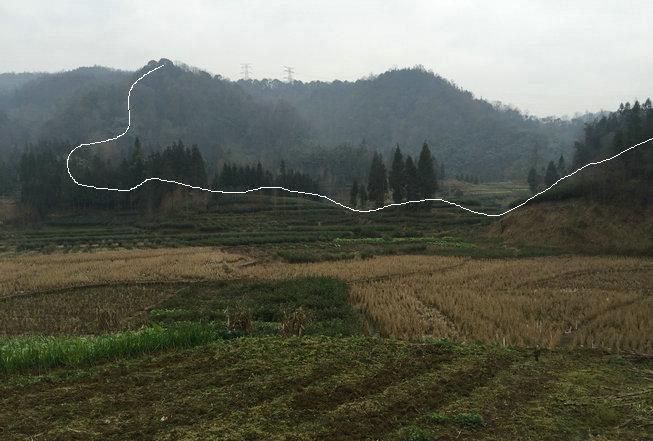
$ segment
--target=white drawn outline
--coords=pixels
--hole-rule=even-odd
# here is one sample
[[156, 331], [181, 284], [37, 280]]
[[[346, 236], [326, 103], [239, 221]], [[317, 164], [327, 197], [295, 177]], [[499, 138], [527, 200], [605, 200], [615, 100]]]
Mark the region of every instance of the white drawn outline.
[[341, 203], [327, 196], [315, 193], [289, 189], [281, 186], [263, 186], [241, 191], [231, 191], [210, 189], [163, 178], [155, 177], [146, 178], [138, 184], [128, 189], [124, 189], [105, 187], [99, 187], [78, 182], [71, 173], [69, 163], [71, 155], [78, 149], [82, 147], [95, 145], [116, 140], [125, 135], [131, 127], [131, 112], [130, 105], [131, 93], [136, 84], [150, 74], [167, 65], [164, 64], [152, 69], [141, 76], [132, 84], [129, 90], [127, 99], [128, 125], [124, 132], [114, 137], [104, 140], [81, 144], [71, 150], [67, 156], [66, 165], [68, 173], [73, 182], [79, 186], [98, 190], [124, 192], [129, 192], [140, 187], [149, 181], [157, 181], [174, 184], [193, 189], [222, 194], [243, 194], [265, 190], [282, 190], [289, 193], [322, 198], [336, 205], [353, 212], [360, 213], [373, 213], [391, 207], [432, 201], [445, 203], [471, 213], [491, 217], [501, 217], [525, 205], [529, 202], [552, 188], [562, 181], [574, 175], [587, 167], [604, 163], [616, 158], [627, 152], [653, 140], [650, 138], [627, 148], [612, 156], [599, 161], [591, 162], [564, 176], [543, 190], [533, 195], [521, 203], [501, 213], [491, 214], [471, 209], [451, 201], [440, 198], [428, 198], [388, 204], [383, 206], [371, 209], [356, 209]]

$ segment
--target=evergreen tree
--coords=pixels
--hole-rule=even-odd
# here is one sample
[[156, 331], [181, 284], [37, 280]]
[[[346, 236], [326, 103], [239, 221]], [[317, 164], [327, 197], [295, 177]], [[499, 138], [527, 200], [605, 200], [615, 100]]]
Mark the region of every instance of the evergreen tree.
[[218, 175], [216, 175], [218, 179], [218, 186], [221, 190], [225, 190], [229, 189], [232, 185], [231, 176], [232, 173], [230, 164], [225, 162], [223, 165], [222, 172]]
[[539, 176], [535, 167], [531, 167], [529, 171], [527, 180], [531, 193], [535, 193], [538, 191], [540, 184], [540, 176]]
[[129, 171], [128, 182], [130, 187], [136, 185], [144, 180], [145, 176], [145, 165], [140, 141], [138, 137], [136, 137], [131, 155], [129, 162]]
[[389, 176], [389, 185], [392, 193], [393, 202], [398, 203], [403, 201], [405, 197], [405, 181], [404, 158], [398, 145], [396, 146], [390, 173]]
[[281, 186], [285, 187], [287, 183], [287, 175], [285, 162], [283, 159], [280, 164], [280, 169], [279, 174], [278, 185]]
[[200, 186], [205, 187], [207, 183], [207, 175], [204, 160], [201, 154], [197, 145], [193, 145], [191, 151], [189, 160], [190, 164], [190, 178], [188, 182], [192, 185]]
[[260, 160], [257, 164], [256, 169], [256, 173], [255, 186], [258, 187], [262, 186], [266, 186], [265, 179], [265, 174], [261, 163]]
[[420, 187], [419, 180], [417, 174], [417, 169], [411, 157], [407, 156], [405, 163], [406, 189], [406, 200], [416, 200], [420, 199]]
[[367, 190], [369, 198], [372, 200], [376, 207], [380, 207], [384, 204], [387, 191], [388, 188], [386, 168], [381, 155], [376, 152], [373, 157], [368, 178], [368, 185]]
[[[216, 171], [213, 176], [213, 178], [211, 182], [211, 187], [209, 187], [213, 190], [217, 190], [220, 189], [220, 174]], [[213, 193], [214, 196], [218, 195], [218, 193]]]
[[357, 204], [359, 192], [359, 188], [358, 181], [357, 179], [354, 179], [350, 192], [350, 204], [352, 208], [355, 208]]
[[15, 168], [11, 164], [0, 159], [0, 195], [8, 195], [12, 194], [15, 187], [17, 179], [15, 175]]
[[436, 175], [434, 167], [434, 162], [427, 143], [425, 142], [420, 153], [417, 166], [417, 173], [420, 185], [420, 195], [424, 198], [432, 198], [437, 187]]
[[645, 113], [646, 115], [653, 110], [652, 103], [650, 98], [647, 98], [645, 102], [642, 105], [642, 109]]
[[364, 185], [360, 185], [359, 188], [360, 208], [362, 209], [366, 209], [368, 200], [368, 195]]
[[641, 131], [642, 126], [641, 115], [641, 107], [639, 101], [636, 100], [625, 116], [626, 120], [627, 144], [631, 145], [636, 143], [641, 140], [639, 139]]
[[557, 171], [560, 176], [565, 175], [567, 171], [566, 163], [563, 155], [562, 154], [559, 158], [557, 166]]
[[547, 187], [548, 187], [555, 183], [559, 178], [558, 171], [557, 173], [556, 167], [553, 161], [550, 161], [547, 167], [544, 180], [546, 188]]
[[[21, 201], [32, 207], [39, 217], [43, 217], [51, 210], [57, 208], [61, 200], [62, 176], [61, 170], [65, 170], [60, 159], [54, 152], [54, 146], [47, 143], [32, 151], [28, 150], [21, 157], [18, 168], [21, 192]], [[75, 160], [71, 166], [73, 172], [79, 169], [79, 162]]]

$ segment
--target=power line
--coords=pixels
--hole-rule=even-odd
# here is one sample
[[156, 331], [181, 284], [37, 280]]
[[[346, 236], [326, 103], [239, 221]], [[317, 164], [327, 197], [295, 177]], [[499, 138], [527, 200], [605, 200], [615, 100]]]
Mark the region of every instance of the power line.
[[244, 80], [249, 80], [250, 78], [250, 70], [251, 64], [249, 63], [242, 63], [241, 66], [241, 78]]
[[293, 83], [293, 78], [294, 68], [289, 66], [285, 66], [284, 64], [284, 71], [286, 74], [286, 79], [288, 83]]

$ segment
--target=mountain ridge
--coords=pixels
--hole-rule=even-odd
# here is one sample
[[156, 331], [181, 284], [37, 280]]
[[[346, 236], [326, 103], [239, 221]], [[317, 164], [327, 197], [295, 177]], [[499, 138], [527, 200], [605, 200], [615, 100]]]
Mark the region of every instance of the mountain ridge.
[[126, 126], [126, 92], [131, 82], [155, 65], [167, 65], [134, 88], [132, 103], [134, 111], [132, 136], [140, 136], [146, 145], [163, 145], [182, 139], [189, 144], [198, 144], [209, 161], [228, 159], [259, 160], [272, 163], [285, 156], [299, 163], [313, 160], [316, 151], [343, 145], [357, 145], [364, 140], [369, 147], [387, 154], [397, 143], [408, 153], [415, 154], [423, 141], [429, 141], [438, 160], [444, 162], [452, 173], [463, 172], [490, 179], [522, 176], [530, 165], [568, 153], [582, 126], [581, 120], [540, 119], [524, 115], [514, 109], [495, 106], [433, 73], [420, 68], [391, 70], [375, 76], [353, 82], [336, 81], [286, 84], [277, 80], [232, 81], [195, 68], [163, 59], [149, 63], [133, 73], [98, 66], [54, 74], [41, 74], [0, 98], [0, 149], [16, 148], [49, 136], [81, 143], [113, 133]]

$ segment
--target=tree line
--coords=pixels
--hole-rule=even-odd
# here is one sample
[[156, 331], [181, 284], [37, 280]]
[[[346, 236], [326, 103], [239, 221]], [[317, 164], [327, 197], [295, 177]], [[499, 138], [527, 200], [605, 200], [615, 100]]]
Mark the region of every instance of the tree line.
[[[40, 218], [49, 212], [62, 209], [97, 208], [156, 208], [164, 197], [175, 189], [175, 185], [156, 181], [148, 184], [148, 192], [125, 192], [101, 191], [76, 185], [67, 174], [66, 159], [70, 143], [46, 141], [29, 147], [21, 156], [18, 162], [18, 192], [21, 203], [31, 207]], [[145, 155], [137, 137], [133, 147], [117, 166], [109, 159], [87, 149], [79, 149], [70, 159], [70, 171], [79, 183], [92, 185], [102, 188], [131, 188], [139, 184], [148, 176], [155, 176], [199, 186], [205, 186], [207, 178], [205, 163], [197, 146], [185, 147], [182, 141], [176, 142], [162, 150]]]
[[374, 153], [370, 166], [366, 186], [361, 184], [358, 179], [354, 179], [350, 192], [350, 206], [365, 209], [370, 201], [375, 207], [383, 206], [389, 193], [394, 203], [399, 203], [410, 200], [432, 198], [438, 187], [438, 166], [430, 151], [428, 144], [424, 142], [416, 164], [410, 155], [404, 156], [399, 146], [396, 146], [389, 172], [380, 153]]
[[212, 185], [212, 189], [218, 189], [234, 191], [240, 191], [253, 188], [271, 186], [279, 186], [295, 190], [299, 190], [309, 192], [319, 192], [319, 183], [307, 174], [287, 168], [285, 163], [282, 159], [278, 173], [274, 174], [269, 170], [265, 169], [259, 161], [255, 166], [224, 162], [221, 173], [216, 173]]
[[[102, 209], [134, 209], [148, 211], [157, 210], [168, 196], [175, 191], [187, 195], [191, 190], [172, 183], [153, 181], [146, 183], [147, 191], [118, 192], [97, 190], [78, 186], [68, 176], [65, 163], [70, 143], [44, 141], [32, 146], [24, 151], [18, 162], [17, 173], [17, 188], [11, 188], [22, 203], [32, 208], [37, 217], [44, 217], [50, 212], [58, 210], [95, 208]], [[78, 182], [101, 188], [133, 188], [149, 177], [157, 177], [206, 188], [209, 180], [206, 163], [197, 145], [186, 147], [181, 140], [160, 150], [156, 150], [146, 155], [137, 137], [133, 146], [121, 159], [116, 167], [111, 160], [89, 150], [81, 149], [75, 152], [70, 162], [70, 170]], [[259, 161], [255, 166], [232, 163], [224, 163], [221, 172], [212, 173], [212, 189], [241, 190], [263, 186], [282, 186], [303, 191], [318, 192], [318, 183], [306, 174], [287, 168], [282, 160], [279, 172], [275, 173], [265, 169]]]
[[554, 161], [550, 161], [545, 169], [544, 168], [539, 171], [534, 167], [531, 167], [527, 176], [527, 182], [531, 193], [535, 193], [551, 186], [561, 177], [567, 172], [567, 166], [563, 155], [561, 155], [558, 160], [557, 165]]

